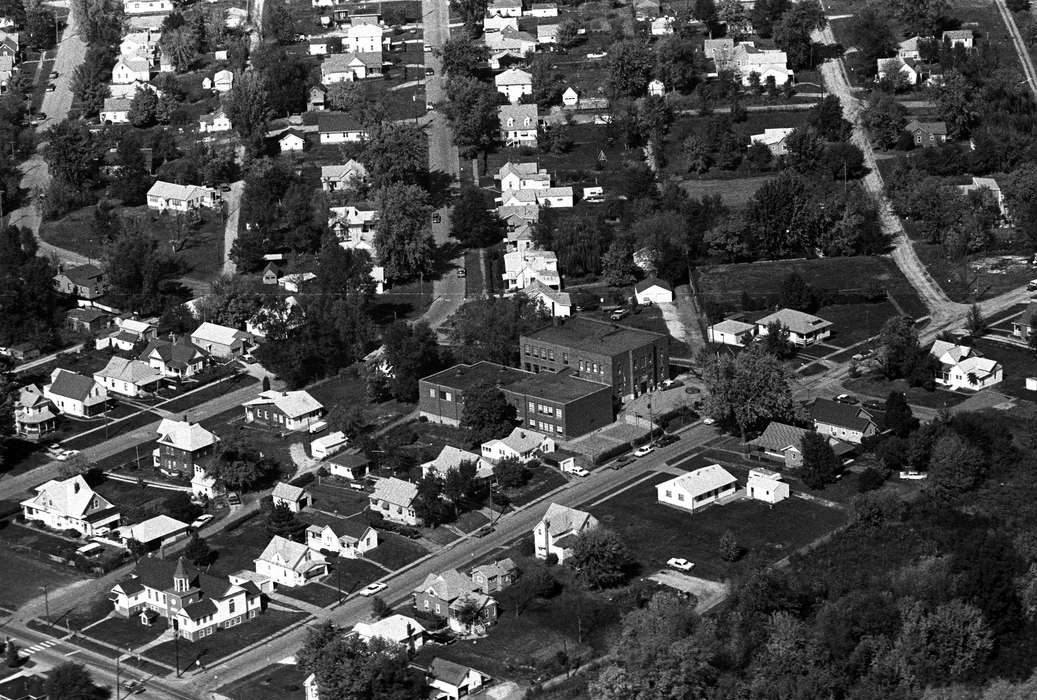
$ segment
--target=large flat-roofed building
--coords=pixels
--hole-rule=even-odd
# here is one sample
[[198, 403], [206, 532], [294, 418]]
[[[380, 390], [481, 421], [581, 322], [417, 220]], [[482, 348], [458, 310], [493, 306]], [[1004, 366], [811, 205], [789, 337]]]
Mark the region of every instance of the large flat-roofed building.
[[517, 419], [522, 426], [562, 439], [573, 438], [609, 424], [613, 419], [612, 393], [608, 386], [575, 377], [568, 371], [555, 374], [539, 374], [484, 361], [469, 365], [460, 364], [419, 380], [419, 414], [431, 422], [457, 426], [461, 424], [465, 393], [485, 384], [498, 386], [508, 402], [515, 407]]
[[669, 336], [662, 334], [582, 317], [573, 317], [562, 323], [545, 328], [520, 338], [520, 357], [522, 369], [534, 372], [558, 372], [567, 368], [575, 377], [610, 386], [614, 395], [620, 398], [630, 398], [655, 389], [669, 376]]

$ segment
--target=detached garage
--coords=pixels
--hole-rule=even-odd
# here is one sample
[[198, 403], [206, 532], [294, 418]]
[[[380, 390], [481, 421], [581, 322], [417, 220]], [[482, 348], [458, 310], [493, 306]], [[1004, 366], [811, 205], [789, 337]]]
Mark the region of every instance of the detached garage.
[[671, 286], [664, 281], [656, 277], [650, 277], [634, 285], [634, 291], [636, 300], [638, 304], [644, 305], [648, 304], [673, 303], [673, 291]]
[[749, 471], [746, 492], [749, 498], [773, 504], [789, 498], [790, 492], [789, 485], [781, 480], [781, 475], [773, 471], [761, 468], [756, 468]]

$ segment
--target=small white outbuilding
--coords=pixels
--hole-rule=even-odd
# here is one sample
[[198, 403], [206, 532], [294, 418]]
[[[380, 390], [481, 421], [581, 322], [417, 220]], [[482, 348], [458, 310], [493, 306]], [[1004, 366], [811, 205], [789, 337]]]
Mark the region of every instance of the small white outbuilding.
[[782, 481], [779, 473], [763, 468], [755, 468], [750, 470], [746, 487], [746, 493], [749, 499], [758, 500], [773, 504], [789, 498], [790, 492], [789, 486], [786, 482]]

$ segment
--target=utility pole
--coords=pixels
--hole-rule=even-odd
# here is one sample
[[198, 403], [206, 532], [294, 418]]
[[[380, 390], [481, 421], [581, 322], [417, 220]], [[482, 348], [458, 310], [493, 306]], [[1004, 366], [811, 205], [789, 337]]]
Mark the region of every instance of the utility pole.
[[179, 678], [181, 677], [180, 661], [179, 648], [179, 630], [175, 629], [174, 634], [175, 661], [176, 677]]
[[116, 678], [115, 689], [116, 693], [115, 696], [116, 700], [120, 700], [121, 695], [120, 688], [121, 657], [122, 655], [120, 651], [116, 658]]
[[49, 607], [48, 588], [48, 584], [43, 584], [41, 587], [44, 593], [45, 603], [45, 613], [47, 620], [49, 626], [53, 627], [53, 624], [50, 618]]

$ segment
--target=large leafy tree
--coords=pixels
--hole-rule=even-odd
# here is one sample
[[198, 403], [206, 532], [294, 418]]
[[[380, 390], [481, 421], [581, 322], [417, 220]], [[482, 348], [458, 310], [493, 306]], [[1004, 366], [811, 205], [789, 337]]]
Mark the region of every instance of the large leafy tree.
[[852, 129], [851, 123], [844, 118], [841, 101], [837, 95], [829, 94], [809, 110], [807, 116], [807, 124], [826, 141], [844, 141], [849, 139]]
[[850, 21], [848, 27], [848, 36], [850, 40], [860, 53], [862, 63], [872, 70], [876, 60], [895, 55], [897, 47], [897, 43], [889, 17], [878, 5], [864, 5]]
[[633, 40], [624, 40], [612, 46], [609, 52], [607, 85], [611, 94], [617, 97], [637, 98], [645, 94], [655, 65], [655, 60], [649, 47], [644, 42]]
[[402, 648], [379, 639], [366, 643], [356, 636], [344, 634], [327, 623], [310, 630], [307, 637], [297, 655], [299, 666], [315, 674], [320, 697], [362, 700], [404, 700], [422, 696], [423, 678], [411, 670], [408, 653], [415, 650]]
[[396, 183], [416, 185], [422, 180], [427, 172], [428, 149], [426, 136], [422, 127], [412, 124], [391, 122], [376, 125], [370, 130], [369, 137], [365, 143], [361, 159], [368, 169], [372, 187], [377, 189]]
[[894, 99], [892, 95], [880, 91], [876, 91], [869, 97], [867, 105], [862, 114], [862, 122], [869, 131], [876, 145], [884, 149], [891, 148], [896, 144], [902, 133], [907, 122], [906, 115], [906, 108]]
[[993, 651], [994, 641], [990, 628], [981, 611], [973, 606], [957, 600], [952, 600], [929, 612], [921, 602], [909, 601], [902, 610], [902, 626], [894, 645], [893, 653], [902, 676], [913, 686], [922, 687], [932, 684], [968, 680]]
[[94, 46], [114, 47], [118, 45], [122, 37], [123, 11], [123, 2], [119, 0], [71, 0], [71, 12], [75, 15], [76, 21], [82, 36], [89, 45]]
[[448, 325], [451, 343], [462, 362], [470, 363], [485, 360], [507, 365], [515, 365], [519, 359], [518, 345], [520, 336], [543, 327], [550, 318], [539, 307], [522, 294], [510, 297], [492, 297], [468, 301], [452, 316]]
[[668, 87], [685, 94], [691, 93], [699, 83], [703, 72], [703, 58], [693, 41], [675, 34], [661, 40], [657, 46], [656, 51], [658, 64], [656, 70], [658, 77]]
[[475, 76], [482, 65], [488, 60], [489, 50], [485, 44], [474, 42], [469, 38], [464, 36], [457, 36], [449, 39], [445, 42], [440, 50], [443, 71], [452, 77]]
[[276, 462], [265, 456], [252, 446], [244, 436], [234, 436], [221, 443], [220, 450], [216, 458], [212, 460], [206, 470], [208, 474], [233, 490], [249, 490], [257, 487], [269, 479], [278, 469]]
[[108, 689], [96, 685], [84, 665], [72, 662], [65, 662], [53, 668], [46, 676], [45, 689], [47, 697], [53, 700], [107, 700], [110, 696]]
[[451, 235], [466, 247], [478, 248], [492, 246], [500, 243], [505, 234], [505, 224], [493, 210], [492, 198], [480, 188], [473, 186], [464, 186], [455, 202], [454, 208], [451, 214]]
[[454, 140], [464, 158], [473, 158], [488, 151], [500, 140], [500, 123], [497, 110], [502, 98], [493, 85], [488, 84], [468, 76], [450, 77], [447, 84], [448, 101], [442, 107], [451, 125], [454, 135]]
[[933, 446], [929, 466], [929, 476], [926, 482], [926, 491], [935, 498], [944, 501], [954, 501], [962, 494], [975, 488], [985, 475], [988, 466], [983, 454], [976, 446], [966, 443], [961, 437], [952, 433], [938, 438]]
[[111, 72], [116, 60], [114, 50], [106, 46], [90, 46], [82, 63], [76, 67], [73, 73], [70, 86], [74, 96], [79, 103], [86, 116], [93, 116], [98, 114], [103, 106], [104, 99], [108, 96]]
[[461, 417], [461, 427], [466, 430], [469, 442], [473, 445], [479, 445], [489, 440], [505, 437], [514, 428], [516, 413], [514, 407], [508, 404], [503, 394], [497, 386], [488, 383], [474, 386], [464, 392], [464, 404]]
[[242, 139], [254, 149], [258, 149], [265, 133], [267, 121], [270, 116], [269, 98], [265, 78], [253, 71], [247, 71], [237, 76], [225, 104], [225, 110], [232, 125]]
[[[26, 7], [23, 9], [25, 33], [27, 37], [26, 43], [38, 50], [48, 50], [56, 44], [58, 23], [55, 13], [41, 2], [25, 3]], [[0, 17], [7, 16], [0, 12]]]
[[840, 469], [840, 464], [826, 436], [820, 434], [816, 432], [808, 432], [802, 438], [800, 448], [803, 459], [803, 464], [801, 476], [808, 488], [819, 489], [835, 481]]
[[257, 48], [251, 55], [253, 69], [263, 77], [267, 93], [266, 104], [275, 116], [286, 116], [304, 111], [306, 106], [306, 93], [309, 82], [309, 64], [300, 56], [290, 53], [282, 46], [266, 44]]
[[283, 537], [290, 540], [301, 541], [307, 525], [298, 519], [292, 511], [284, 504], [278, 504], [271, 509], [267, 517], [266, 529], [270, 535]]
[[703, 376], [708, 392], [705, 402], [705, 411], [722, 424], [739, 430], [744, 438], [749, 432], [762, 428], [765, 423], [772, 420], [788, 420], [793, 413], [788, 371], [780, 361], [771, 355], [761, 345], [755, 345], [732, 359], [725, 355], [709, 358], [703, 370]]
[[435, 254], [435, 244], [430, 231], [430, 219], [432, 208], [429, 203], [427, 192], [416, 185], [390, 184], [379, 191], [377, 195], [379, 214], [374, 241], [380, 264], [384, 266], [387, 278], [393, 280], [411, 279], [431, 272]]
[[154, 313], [161, 310], [162, 302], [163, 282], [176, 274], [179, 270], [175, 260], [158, 245], [158, 241], [144, 231], [139, 220], [125, 222], [114, 239], [105, 249], [104, 264], [113, 294], [117, 296], [124, 307], [143, 313]]
[[418, 399], [418, 380], [440, 369], [440, 354], [435, 332], [426, 324], [422, 322], [413, 325], [401, 320], [390, 325], [383, 333], [383, 359], [391, 369], [391, 376], [388, 383], [389, 392], [397, 401], [414, 402]]
[[627, 546], [616, 533], [603, 527], [597, 527], [580, 533], [573, 543], [571, 557], [567, 558], [567, 564], [575, 571], [582, 582], [590, 588], [595, 589], [610, 588], [622, 584], [630, 575], [634, 560]]
[[186, 20], [180, 12], [172, 12], [164, 18], [159, 46], [161, 50], [172, 60], [177, 72], [186, 72], [198, 56], [201, 38], [194, 25]]

